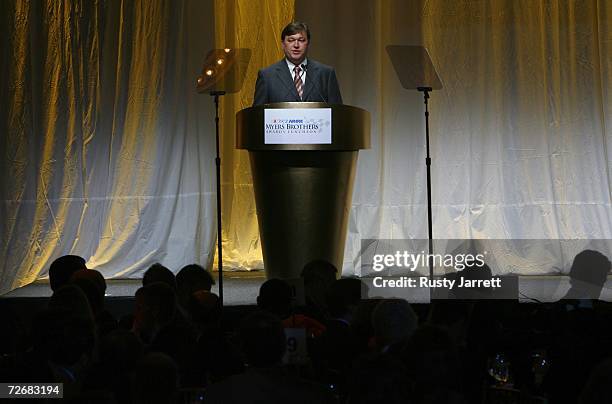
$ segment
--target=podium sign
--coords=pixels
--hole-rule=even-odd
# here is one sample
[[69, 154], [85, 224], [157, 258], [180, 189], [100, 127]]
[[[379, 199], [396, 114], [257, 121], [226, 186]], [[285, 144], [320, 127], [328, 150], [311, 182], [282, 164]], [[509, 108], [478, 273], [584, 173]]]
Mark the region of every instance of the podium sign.
[[331, 130], [332, 126], [332, 112], [331, 108], [277, 108], [264, 110], [264, 144], [332, 144]]

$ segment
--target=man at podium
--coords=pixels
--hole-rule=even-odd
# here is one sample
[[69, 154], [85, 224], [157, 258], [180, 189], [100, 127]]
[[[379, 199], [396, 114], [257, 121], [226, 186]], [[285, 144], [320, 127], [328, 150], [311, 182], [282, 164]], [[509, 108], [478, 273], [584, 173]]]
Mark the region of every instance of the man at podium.
[[308, 27], [305, 23], [297, 22], [292, 22], [285, 27], [281, 34], [281, 46], [285, 55], [284, 59], [266, 68], [259, 71], [256, 83], [253, 106], [279, 102], [323, 102], [331, 104], [343, 104], [334, 68], [306, 58], [310, 40], [310, 32]]

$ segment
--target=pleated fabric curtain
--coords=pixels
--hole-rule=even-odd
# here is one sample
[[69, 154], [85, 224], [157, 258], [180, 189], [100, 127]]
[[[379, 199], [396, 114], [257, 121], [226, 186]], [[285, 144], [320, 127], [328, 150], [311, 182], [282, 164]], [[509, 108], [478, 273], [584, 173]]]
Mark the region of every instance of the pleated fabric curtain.
[[0, 119], [2, 149], [0, 164], [3, 174], [0, 180], [1, 198], [0, 293], [18, 287], [45, 275], [51, 261], [58, 256], [71, 253], [83, 256], [90, 267], [98, 269], [108, 278], [138, 278], [151, 263], [158, 261], [174, 269], [188, 263], [210, 264], [214, 250], [214, 214], [212, 110], [195, 91], [195, 80], [207, 49], [213, 46], [214, 21], [211, 2], [135, 1], [18, 1], [2, 2], [0, 16], [2, 20], [2, 77]]
[[[422, 93], [402, 89], [385, 50], [386, 44], [426, 46], [443, 83], [444, 89], [433, 92], [430, 101], [434, 235], [435, 239], [503, 239], [507, 248], [504, 268], [492, 268], [497, 272], [509, 271], [526, 275], [566, 272], [580, 248], [605, 248], [602, 252], [612, 258], [610, 243], [594, 243], [590, 240], [612, 238], [611, 176], [612, 172], [612, 3], [604, 1], [459, 0], [354, 2], [350, 1], [297, 0], [295, 18], [309, 21], [313, 34], [310, 56], [336, 67], [345, 102], [372, 112], [372, 149], [360, 153], [344, 263], [344, 274], [360, 274], [360, 240], [370, 238], [393, 239], [427, 239], [424, 109]], [[577, 239], [570, 249], [554, 256], [525, 250], [526, 244], [512, 242], [516, 239]]]
[[[365, 1], [337, 0], [254, 1], [240, 0], [181, 1], [1, 1], [0, 169], [0, 293], [43, 277], [52, 258], [69, 253], [80, 254], [108, 277], [137, 278], [156, 260], [174, 269], [193, 261], [211, 266], [215, 247], [214, 129], [212, 99], [193, 90], [206, 50], [215, 47], [248, 47], [254, 55], [241, 93], [224, 96], [221, 107], [224, 264], [229, 270], [263, 268], [247, 152], [234, 149], [234, 115], [251, 104], [257, 70], [281, 59], [279, 31], [291, 20], [305, 20], [313, 30], [309, 56], [336, 68], [345, 103], [368, 109], [372, 115], [372, 149], [360, 153], [342, 273], [360, 275], [360, 240], [366, 238], [427, 238], [423, 99], [419, 92], [403, 90], [385, 51], [385, 45], [421, 45], [427, 48], [445, 87], [430, 99], [434, 233], [434, 238], [504, 238], [520, 264], [523, 252], [512, 249], [512, 239], [580, 239], [586, 248], [592, 239], [612, 239], [612, 84], [612, 5], [606, 0]], [[568, 251], [537, 266], [508, 265], [514, 273], [544, 274], [568, 268], [574, 252]]]
[[249, 48], [253, 52], [243, 87], [239, 93], [222, 96], [220, 116], [222, 127], [221, 153], [222, 163], [222, 183], [223, 261], [225, 267], [236, 269], [263, 269], [263, 259], [259, 239], [259, 230], [257, 220], [248, 152], [235, 149], [235, 113], [252, 105], [256, 78], [258, 70], [280, 60], [283, 56], [280, 46], [280, 33], [283, 27], [294, 19], [294, 0], [263, 0], [259, 1], [241, 0], [215, 0], [215, 43], [218, 48]]
[[[312, 32], [309, 56], [336, 68], [345, 103], [364, 108], [372, 113], [372, 149], [360, 153], [342, 272], [346, 275], [360, 274], [361, 239], [427, 239], [427, 219], [423, 99], [420, 93], [402, 89], [385, 50], [386, 44], [426, 46], [445, 88], [432, 94], [431, 109], [434, 239], [502, 239], [502, 250], [495, 259], [505, 265], [492, 270], [530, 275], [556, 273], [568, 270], [574, 255], [582, 248], [598, 248], [611, 257], [610, 244], [591, 241], [612, 238], [611, 179], [612, 172], [611, 85], [611, 7], [606, 1], [442, 1], [407, 1], [295, 0], [293, 19], [308, 22]], [[291, 4], [261, 2], [255, 7], [250, 2], [216, 2], [218, 47], [229, 43], [253, 48], [255, 54], [243, 92], [224, 103], [224, 218], [225, 259], [236, 267], [251, 268], [260, 266], [259, 241], [248, 159], [244, 151], [234, 151], [233, 114], [251, 103], [256, 70], [276, 61], [280, 55], [278, 32], [290, 19]], [[559, 254], [534, 253], [522, 239], [580, 239], [570, 245], [558, 243]]]

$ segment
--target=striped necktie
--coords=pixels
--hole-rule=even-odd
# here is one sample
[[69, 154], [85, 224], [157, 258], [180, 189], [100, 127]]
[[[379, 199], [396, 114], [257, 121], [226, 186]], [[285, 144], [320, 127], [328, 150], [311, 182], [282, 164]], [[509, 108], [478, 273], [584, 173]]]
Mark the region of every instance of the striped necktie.
[[300, 66], [295, 66], [294, 69], [294, 83], [298, 94], [301, 101], [303, 94], [303, 82], [301, 76], [302, 68], [301, 70]]

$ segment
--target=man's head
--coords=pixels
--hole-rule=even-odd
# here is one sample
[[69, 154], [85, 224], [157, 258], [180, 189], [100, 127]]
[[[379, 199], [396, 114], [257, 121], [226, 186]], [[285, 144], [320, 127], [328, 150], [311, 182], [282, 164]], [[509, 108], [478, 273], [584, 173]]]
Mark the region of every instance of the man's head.
[[306, 58], [310, 40], [310, 32], [308, 27], [306, 24], [299, 22], [292, 22], [284, 28], [281, 34], [281, 45], [286, 58], [295, 65], [301, 64]]
[[324, 260], [314, 260], [306, 264], [300, 275], [304, 282], [304, 290], [307, 305], [312, 306], [324, 313], [327, 312], [327, 306], [326, 297], [330, 287], [335, 282], [338, 272], [334, 265]]
[[177, 273], [176, 278], [177, 294], [180, 304], [185, 308], [188, 304], [189, 299], [193, 293], [199, 290], [211, 291], [212, 286], [215, 282], [213, 277], [206, 269], [199, 265], [195, 264], [191, 264], [184, 267]]
[[329, 288], [327, 299], [329, 314], [334, 318], [341, 318], [350, 321], [353, 313], [361, 301], [363, 286], [363, 281], [357, 278], [341, 278], [333, 282]]
[[599, 299], [601, 292], [611, 268], [611, 262], [606, 256], [599, 252], [594, 250], [585, 250], [576, 255], [569, 273], [570, 279], [570, 284], [572, 289], [564, 299], [572, 298], [589, 299]]
[[168, 284], [173, 290], [177, 290], [176, 279], [174, 273], [164, 266], [159, 263], [155, 263], [150, 266], [144, 274], [142, 282], [143, 286], [153, 283], [158, 282], [162, 282]]
[[290, 315], [292, 303], [292, 290], [290, 285], [286, 281], [279, 279], [269, 279], [261, 285], [258, 297], [257, 298], [257, 304], [260, 309], [277, 315], [282, 319]]
[[51, 289], [55, 291], [61, 287], [69, 283], [72, 274], [82, 269], [87, 269], [85, 259], [79, 256], [73, 255], [66, 255], [58, 258], [52, 263], [49, 269], [49, 276]]
[[135, 295], [135, 304], [133, 330], [138, 335], [146, 342], [151, 342], [156, 333], [162, 328], [173, 320], [176, 312], [176, 296], [174, 291], [168, 284], [161, 282], [156, 282], [142, 287], [138, 289]]
[[575, 256], [572, 266], [569, 273], [570, 279], [570, 283], [577, 280], [590, 285], [600, 287], [604, 284], [611, 269], [611, 262], [606, 256], [598, 251], [592, 250], [584, 250]]
[[383, 300], [377, 305], [372, 314], [372, 324], [374, 329], [377, 342], [382, 347], [397, 343], [410, 337], [414, 332], [418, 325], [418, 318], [410, 305], [406, 300], [400, 299]]
[[86, 279], [93, 283], [96, 287], [101, 295], [104, 296], [107, 288], [107, 285], [104, 277], [101, 272], [94, 269], [82, 269], [73, 273], [70, 279], [70, 282], [73, 283], [77, 280], [82, 279]]

